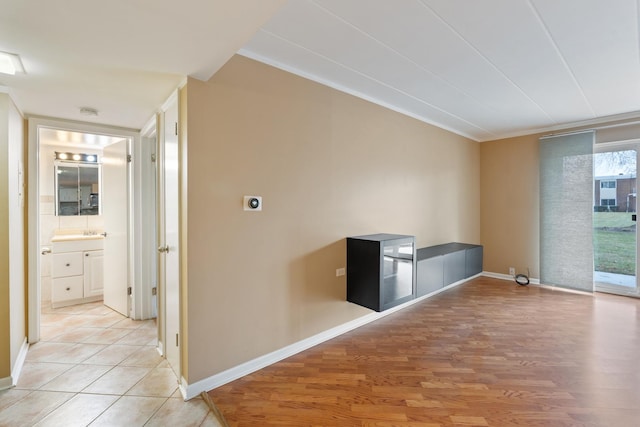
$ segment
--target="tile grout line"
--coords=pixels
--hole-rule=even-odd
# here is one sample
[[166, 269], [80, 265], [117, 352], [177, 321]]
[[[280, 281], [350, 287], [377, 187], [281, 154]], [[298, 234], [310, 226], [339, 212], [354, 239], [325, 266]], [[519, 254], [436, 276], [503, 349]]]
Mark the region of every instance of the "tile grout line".
[[[28, 387], [16, 389], [27, 393], [1, 411], [7, 410], [37, 392], [42, 393], [60, 393], [69, 394], [69, 397], [41, 415], [36, 423], [40, 422], [53, 414], [73, 399], [83, 395], [92, 395], [113, 396], [117, 398], [92, 419], [89, 424], [93, 423], [124, 397], [159, 399], [161, 402], [143, 424], [147, 424], [156, 414], [174, 396], [178, 381], [169, 396], [155, 395], [147, 396], [148, 392], [138, 395], [126, 395], [132, 390], [151, 376], [163, 364], [161, 359], [151, 364], [145, 363], [145, 356], [141, 355], [139, 360], [133, 359], [131, 366], [122, 364], [148, 347], [155, 350], [155, 345], [148, 345], [145, 329], [153, 331], [157, 328], [147, 326], [143, 321], [137, 327], [114, 327], [129, 318], [124, 318], [113, 322], [107, 321], [100, 325], [93, 324], [100, 322], [93, 319], [99, 319], [109, 315], [114, 312], [94, 313], [90, 314], [80, 311], [69, 313], [48, 312], [42, 313], [50, 315], [49, 324], [43, 326], [54, 332], [53, 336], [41, 339], [41, 343], [60, 344], [58, 348], [47, 355], [47, 351], [26, 363], [33, 365], [69, 365], [66, 369], [50, 378], [45, 376], [44, 383]], [[109, 393], [96, 393], [84, 391], [114, 370], [115, 367], [144, 369], [146, 371], [142, 377], [123, 392]], [[78, 391], [68, 391], [46, 390], [42, 388], [55, 381], [64, 378], [72, 369], [92, 365], [109, 368]], [[126, 355], [116, 362], [91, 364], [85, 362], [105, 350], [113, 346], [119, 346], [133, 348]], [[98, 350], [71, 363], [65, 363], [64, 356], [66, 350], [70, 352], [83, 346], [101, 346]], [[93, 337], [110, 330], [128, 331], [113, 342], [93, 343], [84, 342]], [[70, 334], [84, 327], [94, 329], [91, 334], [76, 340], [56, 341], [66, 334]], [[131, 342], [118, 343], [136, 332], [140, 334], [140, 341], [145, 344], [135, 344]], [[90, 316], [94, 318], [86, 320], [91, 326], [85, 326], [81, 323], [76, 323], [80, 316]], [[88, 311], [95, 311], [97, 307], [90, 307]], [[59, 326], [60, 334], [54, 328]], [[147, 334], [156, 335], [155, 331]], [[44, 371], [41, 375], [47, 375]]]

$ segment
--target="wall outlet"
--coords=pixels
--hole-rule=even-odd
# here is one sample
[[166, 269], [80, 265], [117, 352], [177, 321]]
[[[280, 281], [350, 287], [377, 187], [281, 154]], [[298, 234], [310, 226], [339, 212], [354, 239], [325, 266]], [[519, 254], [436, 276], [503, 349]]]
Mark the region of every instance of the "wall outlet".
[[345, 274], [345, 268], [340, 268], [336, 269], [336, 277], [344, 276]]
[[510, 276], [514, 276], [516, 275], [516, 271], [514, 267], [509, 267], [509, 274]]

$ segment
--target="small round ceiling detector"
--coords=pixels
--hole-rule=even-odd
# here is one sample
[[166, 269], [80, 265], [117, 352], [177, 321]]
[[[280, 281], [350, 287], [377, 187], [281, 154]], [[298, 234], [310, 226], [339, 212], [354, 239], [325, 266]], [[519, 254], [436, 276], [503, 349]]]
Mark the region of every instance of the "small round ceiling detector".
[[80, 114], [88, 116], [98, 116], [98, 110], [94, 108], [88, 107], [81, 107], [80, 110]]

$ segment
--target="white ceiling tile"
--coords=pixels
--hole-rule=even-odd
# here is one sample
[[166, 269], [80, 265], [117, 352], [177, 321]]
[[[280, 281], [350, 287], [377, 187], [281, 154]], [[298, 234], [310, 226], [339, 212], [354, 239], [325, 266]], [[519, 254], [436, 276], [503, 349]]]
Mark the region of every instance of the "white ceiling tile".
[[416, 0], [403, 2], [402, 8], [398, 7], [398, 3], [381, 0], [369, 1], [366, 9], [355, 7], [356, 3], [337, 0], [320, 0], [315, 1], [374, 39], [383, 44], [452, 87], [465, 94], [484, 107], [496, 114], [511, 114], [515, 111], [528, 120], [535, 120], [541, 123], [554, 121], [548, 114], [456, 32], [421, 2]]
[[638, 31], [638, 3], [634, 0], [581, 1], [577, 0], [554, 1], [550, 0], [534, 0], [533, 4], [594, 109], [599, 116], [611, 115], [629, 111], [640, 110], [640, 53]]
[[[444, 111], [456, 111], [455, 115], [477, 127], [490, 128], [504, 122], [501, 112], [490, 107], [405, 57], [344, 21], [318, 7], [312, 2], [292, 2], [285, 7], [264, 27], [266, 31], [343, 66], [346, 71], [354, 71], [398, 90], [393, 99], [383, 100], [393, 105], [402, 105], [402, 97], [415, 97]], [[511, 125], [518, 125], [518, 115], [543, 124], [545, 121], [532, 119], [532, 113], [525, 108], [515, 108], [511, 105]], [[304, 61], [293, 59], [292, 68], [301, 68]], [[263, 36], [259, 33], [256, 38]]]
[[490, 0], [479, 2], [466, 2], [464, 8], [460, 9], [460, 3], [443, 0], [424, 0], [424, 2], [470, 44], [537, 104], [557, 123], [566, 123], [571, 121], [594, 117], [594, 111], [563, 61], [529, 3], [525, 1], [499, 0]]
[[28, 74], [0, 77], [0, 81], [24, 113], [80, 120], [78, 106], [98, 107], [100, 123], [136, 128], [146, 122], [161, 101], [188, 75], [206, 80], [255, 33], [244, 52], [329, 85], [478, 140], [568, 127], [577, 123], [611, 120], [611, 115], [627, 118], [640, 116], [640, 57], [638, 24], [640, 0], [288, 0], [184, 0], [177, 9], [170, 0], [157, 0], [152, 8], [139, 2], [115, 0], [105, 3], [70, 0], [35, 2], [13, 0], [4, 3], [0, 17], [0, 50], [20, 53]]
[[414, 97], [401, 94], [395, 89], [372, 79], [353, 70], [346, 69], [342, 66], [309, 50], [293, 44], [266, 32], [260, 32], [239, 52], [247, 56], [340, 90], [392, 109], [472, 138], [480, 134], [484, 139], [496, 136], [486, 130]]

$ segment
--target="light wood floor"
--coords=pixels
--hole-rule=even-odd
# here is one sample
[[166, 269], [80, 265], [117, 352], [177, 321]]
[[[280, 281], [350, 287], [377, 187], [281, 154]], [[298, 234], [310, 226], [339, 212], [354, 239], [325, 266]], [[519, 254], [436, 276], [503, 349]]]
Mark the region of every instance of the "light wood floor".
[[601, 294], [591, 297], [533, 287], [521, 287], [512, 282], [486, 278], [479, 278], [339, 337], [210, 392], [211, 397], [231, 426], [577, 426], [623, 427], [640, 425], [640, 300]]

